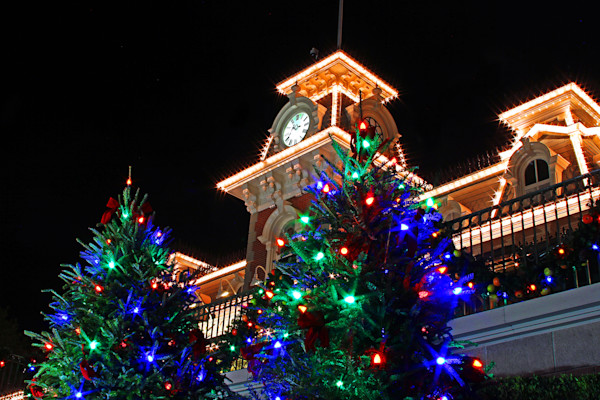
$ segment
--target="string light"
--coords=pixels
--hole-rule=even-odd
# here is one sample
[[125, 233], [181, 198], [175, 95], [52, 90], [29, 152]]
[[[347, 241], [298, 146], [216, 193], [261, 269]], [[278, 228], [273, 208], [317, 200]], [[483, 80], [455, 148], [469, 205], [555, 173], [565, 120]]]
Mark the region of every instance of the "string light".
[[370, 195], [370, 196], [366, 198], [365, 203], [367, 206], [371, 206], [374, 202], [375, 200], [374, 196]]
[[342, 247], [340, 250], [340, 254], [345, 255], [346, 255], [350, 252], [349, 251], [347, 247]]
[[351, 295], [344, 297], [344, 301], [349, 304], [354, 304], [355, 302], [355, 297]]
[[279, 247], [283, 247], [285, 245], [285, 241], [282, 239], [277, 237], [276, 242]]

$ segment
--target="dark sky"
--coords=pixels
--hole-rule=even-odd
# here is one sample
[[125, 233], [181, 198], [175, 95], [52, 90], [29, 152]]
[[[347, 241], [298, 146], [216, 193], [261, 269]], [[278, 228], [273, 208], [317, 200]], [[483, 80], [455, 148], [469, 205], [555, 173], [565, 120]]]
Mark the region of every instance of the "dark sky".
[[[248, 216], [241, 201], [217, 192], [215, 183], [253, 162], [277, 112], [287, 100], [275, 92], [275, 84], [310, 64], [309, 50], [316, 46], [324, 57], [336, 49], [337, 0], [195, 1], [131, 2], [91, 1], [33, 2], [22, 1], [0, 10], [2, 69], [0, 95], [1, 169], [0, 210], [0, 307], [7, 307], [25, 329], [41, 329], [40, 312], [51, 300], [39, 290], [59, 287], [60, 264], [77, 262], [79, 247], [74, 238], [90, 239], [87, 228], [98, 223], [109, 197], [119, 195], [131, 164], [135, 184], [148, 194], [159, 225], [172, 227], [176, 239], [217, 260], [245, 248]], [[586, 7], [537, 7], [524, 2], [473, 2], [345, 1], [343, 49], [399, 90], [402, 96], [389, 105], [397, 123], [410, 164], [419, 167], [424, 176], [504, 144], [509, 134], [496, 120], [496, 114], [574, 79], [594, 96], [600, 93], [598, 28]]]

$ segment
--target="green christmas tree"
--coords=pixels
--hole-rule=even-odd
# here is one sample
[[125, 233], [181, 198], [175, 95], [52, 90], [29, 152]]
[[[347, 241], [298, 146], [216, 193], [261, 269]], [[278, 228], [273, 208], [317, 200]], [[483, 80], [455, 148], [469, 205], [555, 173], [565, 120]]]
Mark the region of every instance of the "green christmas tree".
[[441, 400], [470, 398], [472, 383], [483, 381], [487, 377], [480, 359], [457, 354], [448, 325], [460, 298], [466, 299], [472, 292], [471, 275], [460, 277], [463, 262], [440, 230], [442, 216], [434, 210], [434, 199], [418, 199], [422, 192], [412, 174], [400, 169], [394, 161], [381, 158], [386, 146], [375, 137], [364, 137], [359, 133], [352, 153], [343, 150], [332, 141], [343, 163], [342, 170], [330, 163], [333, 177], [320, 172], [318, 183], [306, 189], [315, 196], [308, 214], [298, 216], [304, 229], [296, 235], [277, 239], [283, 254], [290, 253], [289, 262], [279, 262], [262, 287], [257, 288], [236, 328], [228, 338], [248, 362], [248, 367], [256, 379], [264, 384], [264, 396], [269, 399], [432, 399]]
[[111, 198], [98, 229], [91, 229], [94, 238], [90, 244], [81, 243], [85, 249], [80, 253], [85, 265], [64, 265], [60, 277], [65, 282], [63, 294], [53, 291], [52, 314], [44, 315], [51, 329], [41, 334], [26, 332], [46, 354], [46, 359], [37, 366], [38, 370], [29, 385], [34, 398], [95, 399], [192, 399], [233, 397], [219, 372], [221, 362], [230, 363], [230, 354], [207, 354], [205, 340], [194, 319], [193, 306], [196, 288], [188, 283], [193, 276], [187, 273], [173, 270], [168, 261], [170, 251], [166, 246], [170, 233], [169, 229], [162, 230], [152, 224], [153, 213], [145, 197], [141, 199], [127, 187], [118, 201]]

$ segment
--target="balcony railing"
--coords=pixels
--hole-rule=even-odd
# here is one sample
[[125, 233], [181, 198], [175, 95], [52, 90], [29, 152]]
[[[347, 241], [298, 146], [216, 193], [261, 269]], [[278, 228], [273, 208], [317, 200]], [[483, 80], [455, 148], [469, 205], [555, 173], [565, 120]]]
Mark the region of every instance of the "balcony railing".
[[[579, 226], [587, 212], [600, 198], [600, 169], [592, 172], [528, 194], [456, 219], [446, 223], [456, 248], [472, 255], [479, 266], [500, 273], [527, 267], [548, 267], [552, 269], [567, 268], [566, 278], [551, 290], [556, 292], [600, 282], [600, 260], [597, 251], [586, 254], [577, 267], [565, 264], [556, 257], [550, 256], [565, 243]], [[463, 305], [456, 316], [475, 313], [511, 303], [511, 300], [492, 301], [489, 297], [480, 296]]]
[[446, 223], [457, 249], [462, 249], [477, 259], [484, 261], [489, 267], [497, 271], [517, 267], [521, 264], [538, 263], [540, 258], [564, 242], [565, 238], [577, 228], [584, 214], [600, 197], [600, 169], [592, 172], [525, 195], [456, 219]]
[[[216, 339], [225, 334], [229, 333], [235, 320], [242, 314], [242, 305], [248, 302], [253, 297], [248, 293], [242, 293], [234, 296], [220, 299], [212, 303], [197, 308], [196, 317], [199, 322], [199, 328], [203, 331], [205, 338], [210, 341]], [[238, 357], [231, 366], [225, 369], [231, 371], [246, 368], [247, 364], [246, 360]]]

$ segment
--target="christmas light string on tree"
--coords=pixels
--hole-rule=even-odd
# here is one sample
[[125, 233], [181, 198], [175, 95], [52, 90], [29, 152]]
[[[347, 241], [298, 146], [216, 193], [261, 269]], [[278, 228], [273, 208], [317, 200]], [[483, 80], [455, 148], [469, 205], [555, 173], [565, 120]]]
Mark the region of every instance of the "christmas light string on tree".
[[245, 312], [229, 338], [233, 352], [239, 351], [248, 362], [248, 370], [264, 385], [267, 398], [272, 399], [451, 399], [468, 398], [471, 383], [483, 380], [486, 375], [481, 360], [455, 354], [448, 324], [459, 299], [468, 297], [473, 291], [472, 275], [459, 277], [463, 263], [453, 251], [451, 242], [439, 230], [441, 215], [435, 211], [433, 198], [418, 202], [421, 191], [411, 179], [411, 174], [398, 168], [394, 160], [378, 163], [378, 158], [385, 150], [387, 144], [365, 131], [356, 133], [350, 154], [331, 140], [343, 164], [342, 170], [328, 162], [333, 176], [319, 171], [319, 181], [307, 189], [315, 198], [309, 212], [298, 217], [303, 228], [298, 234], [276, 239], [282, 254], [291, 253], [292, 262], [279, 262], [245, 308]]
[[196, 300], [193, 274], [185, 271], [175, 271], [168, 261], [170, 252], [167, 246], [171, 231], [154, 226], [152, 209], [144, 196], [140, 198], [138, 192], [132, 194], [130, 173], [127, 186], [118, 200], [111, 197], [97, 229], [91, 229], [94, 236], [91, 243], [80, 242], [84, 248], [80, 255], [86, 264], [64, 265], [59, 277], [66, 283], [61, 294], [53, 290], [52, 314], [44, 315], [50, 326], [50, 331], [40, 333], [26, 332], [46, 354], [46, 359], [40, 362], [34, 378], [29, 382], [31, 395], [35, 398], [92, 399], [187, 399], [235, 397], [225, 385], [219, 363], [229, 364], [232, 359], [230, 353], [216, 352], [208, 355], [206, 342], [194, 317], [193, 305]]

